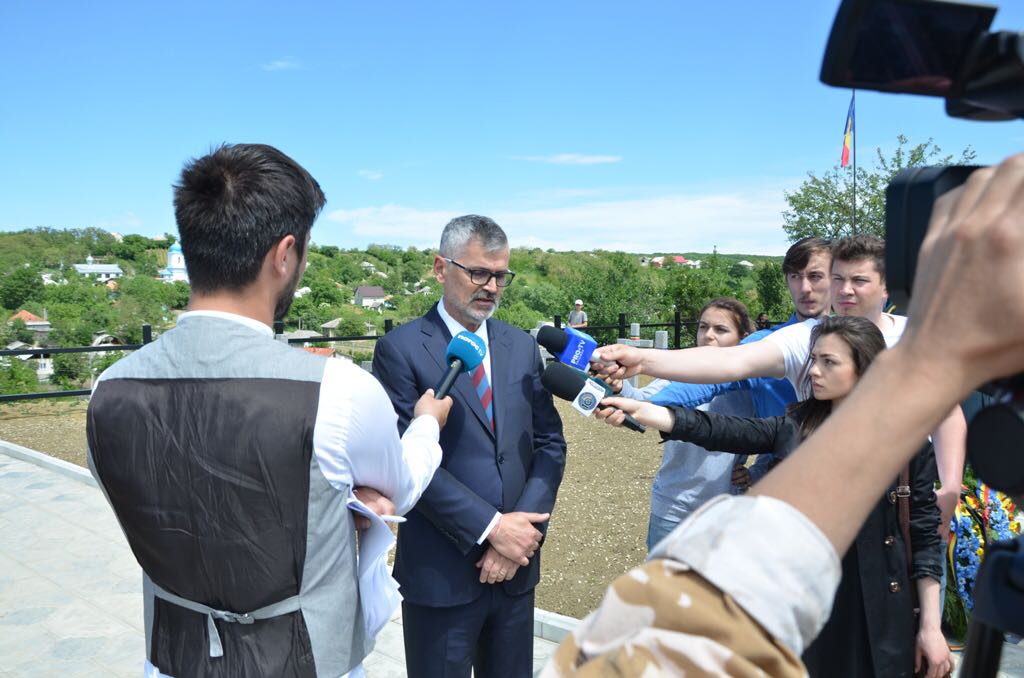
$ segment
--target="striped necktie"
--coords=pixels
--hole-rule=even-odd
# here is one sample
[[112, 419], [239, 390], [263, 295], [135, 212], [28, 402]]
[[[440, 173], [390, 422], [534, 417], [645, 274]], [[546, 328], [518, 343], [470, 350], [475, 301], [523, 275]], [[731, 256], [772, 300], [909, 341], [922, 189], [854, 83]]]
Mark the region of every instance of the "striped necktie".
[[482, 362], [472, 373], [472, 382], [477, 394], [480, 398], [484, 410], [487, 416], [491, 430], [494, 431], [494, 426], [492, 396], [491, 388]]

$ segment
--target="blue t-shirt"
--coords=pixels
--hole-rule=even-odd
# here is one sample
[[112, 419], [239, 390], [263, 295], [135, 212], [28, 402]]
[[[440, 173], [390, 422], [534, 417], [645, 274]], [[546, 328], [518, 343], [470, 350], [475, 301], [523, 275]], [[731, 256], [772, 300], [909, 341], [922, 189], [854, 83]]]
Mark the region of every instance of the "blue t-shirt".
[[[696, 384], [673, 382], [651, 397], [651, 402], [660, 405], [673, 405], [691, 408], [708, 402], [716, 396], [738, 390], [750, 390], [754, 416], [761, 418], [785, 415], [787, 406], [797, 401], [797, 395], [789, 380], [766, 377], [755, 377], [722, 384]], [[742, 340], [742, 344], [758, 341], [780, 329], [800, 322], [794, 312], [788, 321], [770, 328], [752, 333]], [[752, 479], [756, 482], [769, 470], [773, 462], [773, 455], [763, 453], [751, 469]]]

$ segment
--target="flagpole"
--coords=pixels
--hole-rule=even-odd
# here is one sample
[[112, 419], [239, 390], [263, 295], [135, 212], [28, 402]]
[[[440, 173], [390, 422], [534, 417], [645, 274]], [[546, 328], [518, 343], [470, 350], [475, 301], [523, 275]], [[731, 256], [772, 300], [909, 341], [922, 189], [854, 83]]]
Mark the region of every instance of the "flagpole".
[[857, 184], [856, 165], [856, 143], [857, 139], [855, 117], [855, 100], [856, 90], [854, 89], [852, 95], [852, 108], [853, 112], [851, 121], [852, 151], [853, 180], [852, 231], [854, 235], [857, 235], [856, 210]]

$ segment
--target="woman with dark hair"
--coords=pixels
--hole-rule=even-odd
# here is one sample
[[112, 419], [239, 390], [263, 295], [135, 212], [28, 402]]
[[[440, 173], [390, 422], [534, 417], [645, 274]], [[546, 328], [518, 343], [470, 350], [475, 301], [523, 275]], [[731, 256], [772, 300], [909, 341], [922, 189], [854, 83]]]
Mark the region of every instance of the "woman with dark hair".
[[[935, 503], [934, 486], [937, 474], [932, 448], [928, 444], [911, 461], [906, 485], [896, 481], [871, 512], [842, 562], [842, 576], [829, 621], [802, 657], [812, 678], [910, 676], [927, 664], [927, 677], [945, 676], [953, 666], [940, 628], [938, 583], [943, 549], [936, 530], [940, 513]], [[620, 398], [605, 399], [608, 404], [663, 432], [665, 440], [683, 440], [710, 449], [743, 454], [771, 449], [781, 459], [818, 428], [851, 391], [874, 358], [886, 347], [881, 332], [873, 323], [861, 317], [828, 317], [815, 327], [811, 337], [811, 351], [801, 377], [814, 396], [791, 407], [785, 416], [762, 419], [724, 416], [681, 408], [667, 408]], [[906, 502], [909, 516], [906, 526], [910, 542], [907, 546], [900, 518], [900, 502]], [[920, 607], [920, 621], [914, 619], [915, 598], [909, 582], [913, 581]], [[610, 414], [609, 423], [619, 424], [623, 414]]]
[[[734, 454], [726, 452], [714, 452], [689, 442], [671, 441], [664, 446], [662, 461], [653, 483], [651, 493], [651, 510], [648, 528], [647, 547], [649, 551], [691, 513], [713, 497], [730, 492], [734, 465], [743, 462]], [[732, 297], [719, 297], [708, 302], [700, 311], [695, 341], [698, 346], [735, 346], [754, 330], [747, 308], [743, 303]], [[731, 415], [749, 415], [752, 411], [750, 392], [738, 390], [718, 396], [700, 407], [708, 411]], [[655, 380], [643, 389], [623, 388], [623, 396], [639, 399], [651, 398], [672, 382], [665, 380]]]

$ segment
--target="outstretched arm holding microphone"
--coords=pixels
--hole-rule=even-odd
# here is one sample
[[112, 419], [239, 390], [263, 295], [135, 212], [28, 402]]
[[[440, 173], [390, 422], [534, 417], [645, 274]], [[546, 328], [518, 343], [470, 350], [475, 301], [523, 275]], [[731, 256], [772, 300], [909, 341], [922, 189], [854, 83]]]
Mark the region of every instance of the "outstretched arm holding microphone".
[[[665, 540], [647, 565], [613, 584], [614, 593], [565, 640], [545, 675], [598, 675], [612, 671], [638, 676], [647, 668], [679, 671], [703, 666], [696, 657], [720, 656], [720, 671], [733, 676], [760, 669], [771, 675], [802, 675], [798, 655], [817, 634], [828, 615], [838, 574], [838, 554], [845, 552], [877, 498], [915, 452], [919, 443], [970, 390], [988, 381], [1024, 370], [1024, 155], [1016, 155], [997, 166], [976, 171], [965, 184], [937, 201], [920, 255], [907, 329], [898, 345], [882, 353], [835, 413], [745, 497], [727, 497], [711, 502]], [[640, 371], [644, 356], [622, 346], [611, 355], [628, 375]], [[639, 605], [653, 609], [651, 615], [624, 615]], [[954, 336], [947, 330], [952, 324], [963, 329]], [[895, 404], [901, 416], [889, 416]]]

